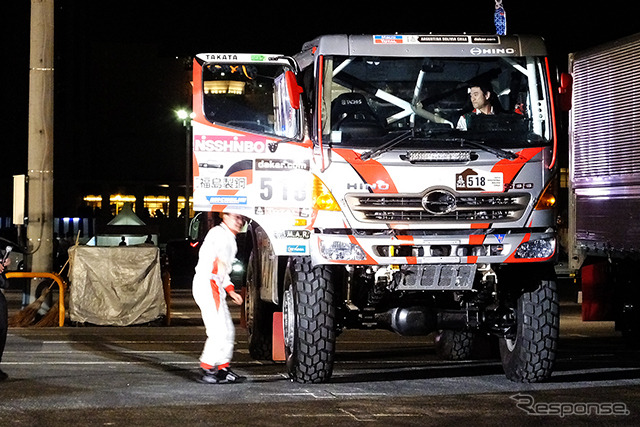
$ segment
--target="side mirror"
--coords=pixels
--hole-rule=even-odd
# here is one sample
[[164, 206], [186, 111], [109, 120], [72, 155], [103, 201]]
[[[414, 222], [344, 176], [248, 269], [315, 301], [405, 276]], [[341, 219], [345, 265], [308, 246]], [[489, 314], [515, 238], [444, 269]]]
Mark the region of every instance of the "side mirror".
[[291, 71], [286, 71], [285, 76], [287, 89], [290, 99], [291, 107], [297, 110], [300, 108], [300, 96], [303, 91], [302, 87], [298, 85], [295, 74]]
[[571, 110], [572, 106], [572, 95], [573, 79], [571, 75], [567, 73], [561, 73], [560, 77], [559, 94], [559, 105], [562, 111], [567, 111]]

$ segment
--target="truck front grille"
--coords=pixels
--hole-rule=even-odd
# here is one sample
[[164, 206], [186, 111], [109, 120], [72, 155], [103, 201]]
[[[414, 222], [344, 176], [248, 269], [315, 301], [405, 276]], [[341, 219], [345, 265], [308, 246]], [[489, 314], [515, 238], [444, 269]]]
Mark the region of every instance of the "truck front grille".
[[423, 195], [406, 195], [369, 194], [365, 195], [346, 195], [346, 202], [357, 220], [364, 222], [422, 222], [426, 223], [447, 222], [497, 222], [516, 221], [521, 218], [529, 202], [530, 196], [526, 194], [493, 194], [455, 195], [455, 203], [451, 203], [452, 209], [437, 213], [429, 212], [423, 205]]

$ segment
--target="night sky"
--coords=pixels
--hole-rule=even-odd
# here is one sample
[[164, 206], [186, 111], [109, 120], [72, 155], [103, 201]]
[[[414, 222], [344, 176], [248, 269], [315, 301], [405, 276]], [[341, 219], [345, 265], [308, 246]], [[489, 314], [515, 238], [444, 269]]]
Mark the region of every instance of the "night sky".
[[[108, 2], [56, 0], [55, 43], [55, 165], [56, 194], [62, 191], [59, 186], [71, 180], [111, 180], [119, 182], [144, 181], [149, 182], [182, 181], [184, 176], [184, 130], [175, 117], [175, 109], [190, 106], [190, 73], [187, 58], [201, 52], [254, 52], [295, 54], [306, 41], [320, 34], [341, 33], [494, 33], [493, 18], [494, 0], [432, 2], [379, 2], [365, 10], [363, 5], [374, 3], [335, 1], [311, 2], [263, 2], [261, 7], [250, 7], [256, 2], [113, 0]], [[565, 68], [568, 53], [639, 32], [640, 24], [634, 2], [601, 3], [570, 0], [553, 2], [504, 0], [509, 34], [528, 33], [544, 36], [556, 63]], [[0, 217], [11, 214], [12, 175], [26, 173], [28, 137], [28, 88], [30, 1], [4, 2], [2, 17], [3, 99], [0, 117], [1, 140], [0, 169]]]

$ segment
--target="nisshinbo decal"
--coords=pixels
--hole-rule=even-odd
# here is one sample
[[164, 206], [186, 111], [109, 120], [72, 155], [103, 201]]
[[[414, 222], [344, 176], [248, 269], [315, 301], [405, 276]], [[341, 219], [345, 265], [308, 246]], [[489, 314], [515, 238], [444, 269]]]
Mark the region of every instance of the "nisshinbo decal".
[[227, 152], [250, 153], [262, 153], [266, 151], [266, 142], [263, 140], [251, 140], [241, 136], [227, 137], [204, 135], [196, 135], [194, 139], [194, 151], [199, 152]]

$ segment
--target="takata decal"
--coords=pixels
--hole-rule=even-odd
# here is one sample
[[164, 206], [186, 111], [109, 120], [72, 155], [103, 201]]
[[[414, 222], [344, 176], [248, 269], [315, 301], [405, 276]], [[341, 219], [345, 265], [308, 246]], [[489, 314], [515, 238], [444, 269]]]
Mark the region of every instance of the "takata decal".
[[212, 54], [202, 54], [197, 57], [201, 57], [208, 61], [215, 60], [230, 60], [237, 61], [238, 59], [238, 55], [236, 54], [223, 54], [216, 53]]
[[469, 168], [459, 174], [456, 174], [456, 180], [455, 187], [456, 191], [494, 191], [499, 192], [503, 191], [504, 186], [503, 183], [503, 173], [476, 171]]
[[262, 153], [266, 152], [267, 144], [265, 139], [259, 139], [259, 137], [247, 136], [222, 136], [200, 135], [195, 135], [193, 148], [195, 152], [214, 152], [237, 153]]

